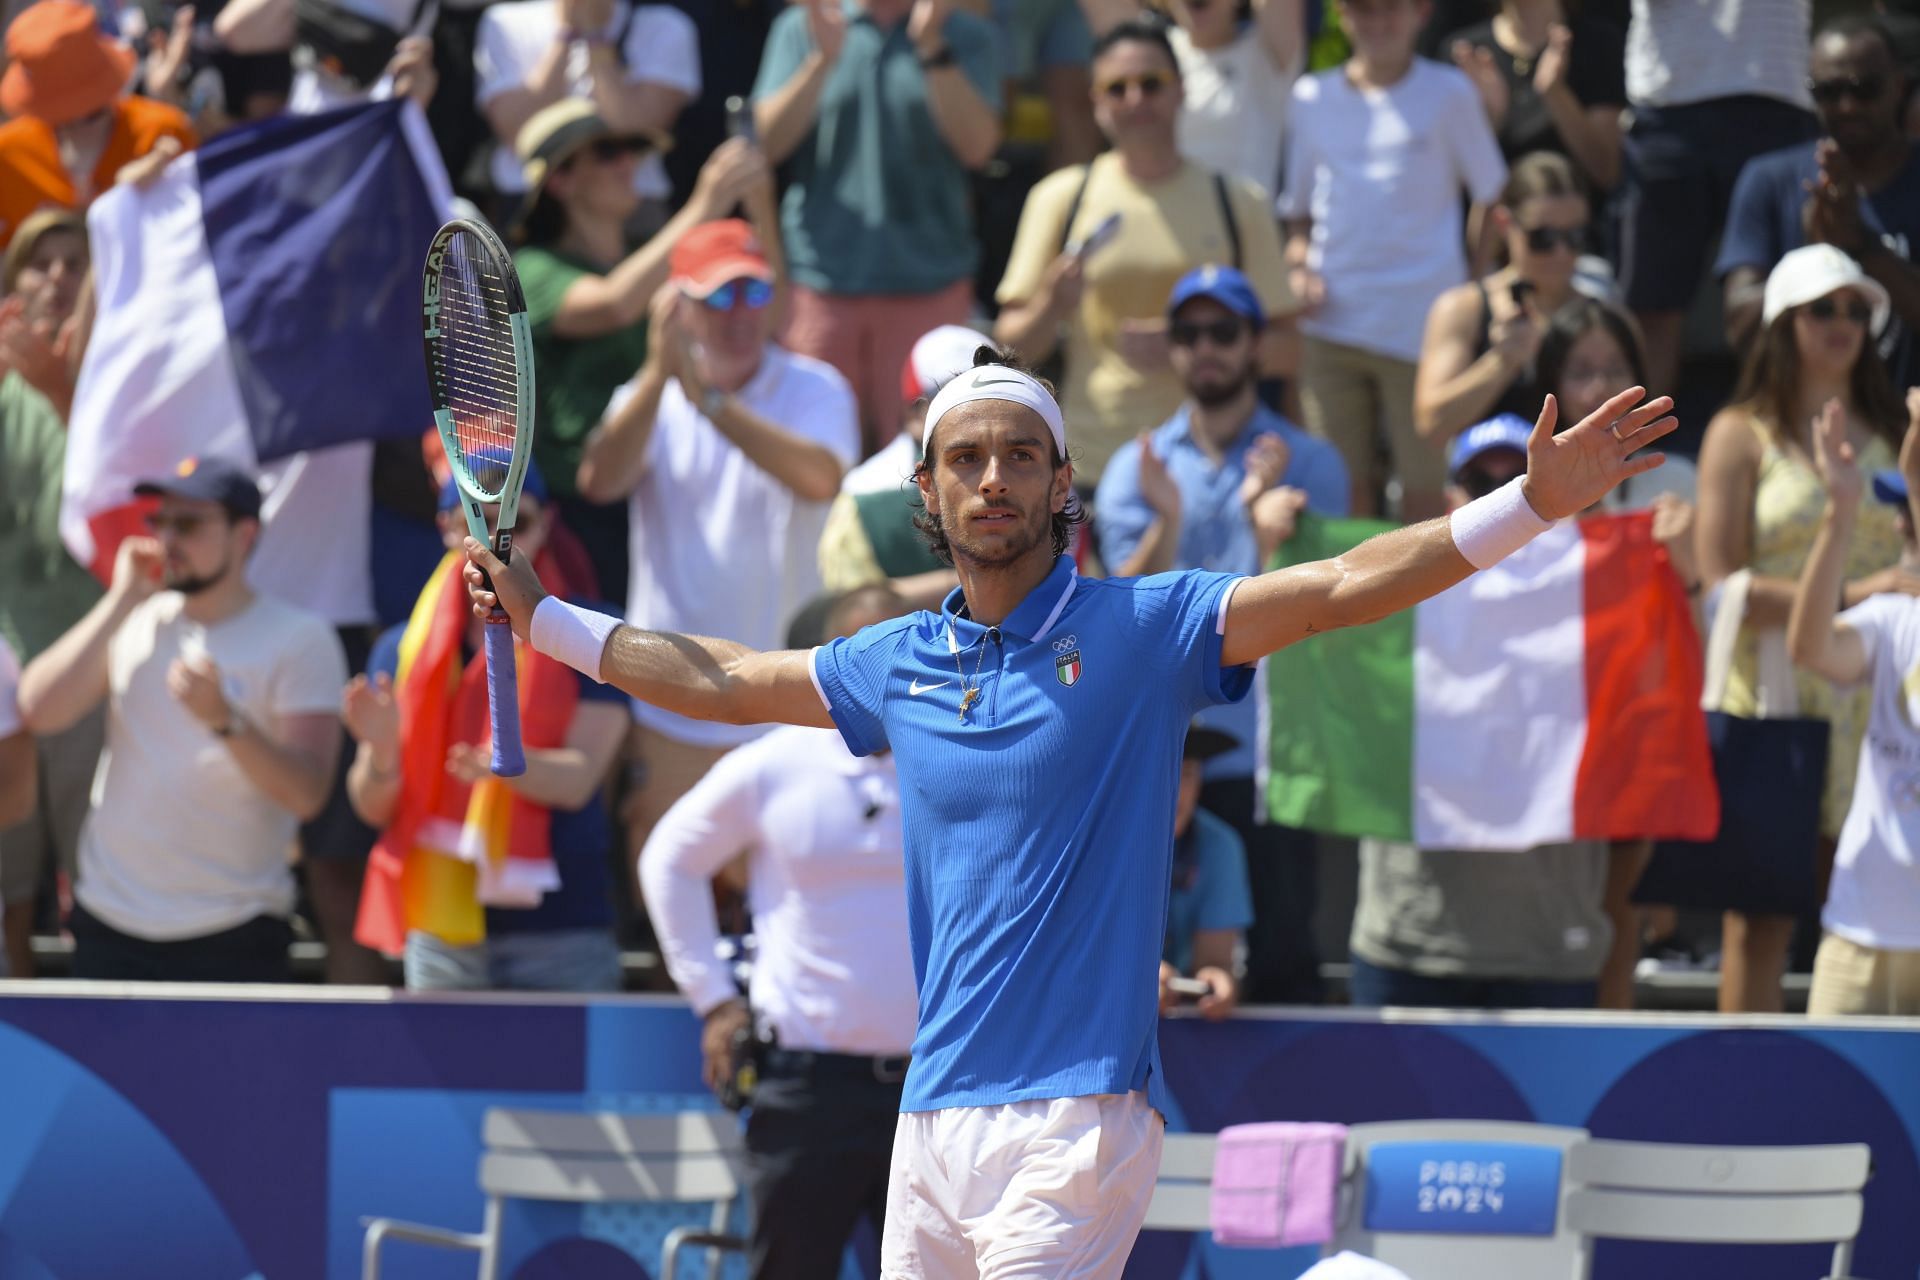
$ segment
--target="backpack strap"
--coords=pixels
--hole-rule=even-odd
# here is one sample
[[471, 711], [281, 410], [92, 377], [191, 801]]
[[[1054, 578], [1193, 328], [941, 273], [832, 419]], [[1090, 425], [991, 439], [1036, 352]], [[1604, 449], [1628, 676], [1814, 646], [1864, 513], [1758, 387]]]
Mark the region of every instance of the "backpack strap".
[[1228, 180], [1224, 174], [1216, 172], [1213, 176], [1216, 195], [1230, 247], [1231, 265], [1237, 270], [1242, 269], [1242, 243], [1236, 218], [1232, 206]]

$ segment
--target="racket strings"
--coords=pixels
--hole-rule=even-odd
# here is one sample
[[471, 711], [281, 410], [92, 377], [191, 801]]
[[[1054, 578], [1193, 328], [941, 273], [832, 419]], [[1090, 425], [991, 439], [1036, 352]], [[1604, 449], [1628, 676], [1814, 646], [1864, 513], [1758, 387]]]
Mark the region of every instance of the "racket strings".
[[517, 366], [507, 285], [490, 258], [456, 239], [448, 252], [442, 280], [438, 374], [455, 429], [463, 464], [475, 488], [494, 496], [504, 491], [519, 418]]

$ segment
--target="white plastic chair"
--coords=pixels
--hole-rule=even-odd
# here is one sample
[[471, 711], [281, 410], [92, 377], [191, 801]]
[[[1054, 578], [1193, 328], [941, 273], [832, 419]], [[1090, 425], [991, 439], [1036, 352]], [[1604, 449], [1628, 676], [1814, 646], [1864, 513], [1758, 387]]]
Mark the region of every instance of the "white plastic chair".
[[673, 1280], [680, 1252], [689, 1246], [709, 1249], [709, 1278], [718, 1276], [719, 1250], [743, 1251], [747, 1242], [726, 1232], [730, 1213], [741, 1194], [741, 1140], [735, 1116], [712, 1111], [636, 1114], [531, 1111], [496, 1108], [486, 1112], [479, 1182], [487, 1201], [481, 1232], [469, 1233], [382, 1218], [366, 1219], [363, 1246], [363, 1280], [380, 1280], [380, 1246], [391, 1240], [473, 1252], [478, 1255], [478, 1280], [497, 1280], [503, 1203], [509, 1199], [595, 1203], [712, 1203], [709, 1229], [681, 1227], [667, 1235], [660, 1280]]
[[1790, 1147], [1698, 1146], [1593, 1139], [1575, 1146], [1568, 1152], [1567, 1173], [1574, 1186], [1566, 1201], [1567, 1225], [1587, 1237], [1676, 1242], [1735, 1244], [1833, 1243], [1831, 1280], [1847, 1280], [1863, 1213], [1862, 1189], [1870, 1171], [1870, 1150], [1864, 1143]]

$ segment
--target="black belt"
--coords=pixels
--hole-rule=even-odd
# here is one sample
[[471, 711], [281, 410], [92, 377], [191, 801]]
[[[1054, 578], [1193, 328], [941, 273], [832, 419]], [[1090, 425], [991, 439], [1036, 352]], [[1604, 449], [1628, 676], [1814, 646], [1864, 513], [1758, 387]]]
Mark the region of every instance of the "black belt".
[[763, 1049], [765, 1074], [840, 1076], [866, 1077], [883, 1084], [895, 1084], [904, 1080], [910, 1060], [909, 1055], [874, 1056], [791, 1050], [769, 1045]]

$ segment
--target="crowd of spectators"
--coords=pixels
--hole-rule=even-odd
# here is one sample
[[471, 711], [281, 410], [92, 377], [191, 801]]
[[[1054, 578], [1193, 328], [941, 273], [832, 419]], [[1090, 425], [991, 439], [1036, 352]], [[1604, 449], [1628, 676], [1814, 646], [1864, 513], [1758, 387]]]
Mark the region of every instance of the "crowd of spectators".
[[[230, 0], [201, 9], [154, 0], [18, 0], [7, 7], [0, 114], [0, 893], [7, 970], [33, 975], [36, 938], [72, 937], [71, 973], [108, 978], [285, 978], [289, 936], [317, 937], [333, 981], [383, 981], [397, 956], [408, 987], [604, 990], [621, 986], [620, 952], [653, 949], [712, 1026], [713, 1075], [742, 1016], [712, 938], [759, 933], [753, 1008], [790, 1048], [895, 1055], [907, 1030], [843, 1007], [867, 962], [896, 978], [900, 958], [822, 935], [880, 912], [899, 857], [892, 773], [807, 732], [693, 723], [532, 659], [525, 777], [487, 773], [475, 629], [462, 611], [444, 458], [422, 437], [345, 445], [246, 472], [207, 456], [151, 478], [149, 536], [127, 539], [105, 584], [73, 562], [58, 534], [65, 427], [90, 336], [87, 206], [118, 183], [143, 183], [210, 137], [273, 117], [401, 97], [419, 105], [459, 201], [508, 235], [527, 299], [538, 385], [536, 456], [517, 543], [558, 591], [648, 626], [779, 648], [942, 599], [956, 579], [918, 535], [915, 471], [924, 401], [992, 340], [1059, 385], [1085, 523], [1068, 526], [1082, 573], [1259, 572], [1304, 519], [1433, 517], [1517, 474], [1545, 396], [1569, 424], [1632, 384], [1676, 395], [1684, 428], [1669, 463], [1614, 496], [1617, 510], [1650, 510], [1666, 565], [1708, 617], [1722, 584], [1739, 576], [1745, 613], [1718, 712], [1775, 716], [1763, 668], [1794, 617], [1794, 714], [1831, 725], [1821, 827], [1805, 901], [1759, 904], [1726, 885], [1695, 885], [1682, 913], [1634, 902], [1648, 841], [1494, 852], [1363, 842], [1350, 948], [1356, 1003], [1625, 1005], [1654, 934], [1719, 957], [1723, 1009], [1778, 1009], [1784, 970], [1819, 944], [1828, 870], [1855, 889], [1826, 918], [1828, 963], [1863, 975], [1824, 1008], [1892, 1011], [1920, 995], [1890, 954], [1920, 945], [1867, 907], [1920, 896], [1898, 828], [1913, 788], [1882, 779], [1863, 817], [1855, 779], [1877, 778], [1878, 691], [1902, 689], [1907, 597], [1919, 596], [1900, 459], [1920, 316], [1918, 17], [1892, 0], [793, 0]], [[1241, 1002], [1321, 1001], [1324, 836], [1266, 821], [1257, 697], [1193, 725], [1177, 833], [1176, 858], [1162, 1002], [1219, 1017]], [[247, 570], [263, 523], [314, 518], [344, 531], [346, 572], [319, 583]], [[1834, 588], [1825, 613], [1794, 613], [1803, 572]], [[1860, 467], [1883, 501], [1856, 503]], [[825, 983], [805, 999], [766, 982]]]

